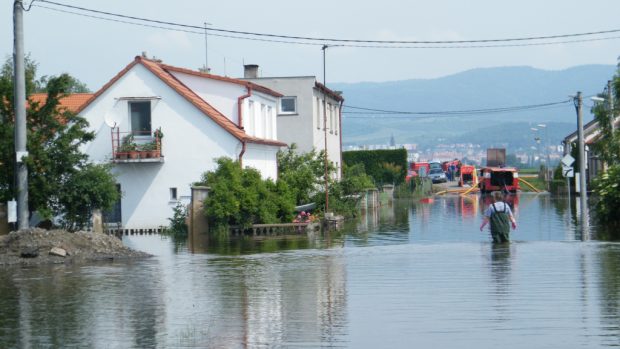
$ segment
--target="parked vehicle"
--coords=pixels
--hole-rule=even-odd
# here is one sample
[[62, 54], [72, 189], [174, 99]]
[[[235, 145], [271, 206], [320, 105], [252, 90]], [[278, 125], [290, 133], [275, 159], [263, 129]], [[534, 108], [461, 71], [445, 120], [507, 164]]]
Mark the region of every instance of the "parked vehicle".
[[482, 194], [494, 191], [502, 191], [515, 193], [516, 191], [520, 189], [517, 169], [510, 167], [485, 167], [480, 170], [479, 181], [480, 179], [479, 187]]
[[447, 178], [445, 172], [440, 168], [435, 168], [430, 170], [429, 177], [432, 181], [432, 183], [442, 183], [447, 182]]
[[478, 184], [478, 178], [475, 167], [471, 165], [462, 165], [461, 168], [461, 174], [459, 182], [459, 186], [462, 187], [468, 184], [473, 186]]
[[442, 169], [442, 166], [440, 162], [438, 161], [432, 161], [428, 163], [431, 170], [434, 169]]
[[412, 162], [410, 166], [410, 169], [415, 173], [413, 176], [427, 177], [430, 171], [430, 164], [427, 162]]

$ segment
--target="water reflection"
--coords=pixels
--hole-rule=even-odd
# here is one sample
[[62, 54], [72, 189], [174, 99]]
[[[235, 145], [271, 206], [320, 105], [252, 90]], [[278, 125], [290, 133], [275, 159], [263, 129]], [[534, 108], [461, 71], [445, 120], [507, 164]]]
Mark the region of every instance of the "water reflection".
[[129, 236], [123, 242], [157, 256], [151, 259], [130, 263], [106, 263], [83, 266], [60, 265], [47, 268], [0, 268], [0, 348], [36, 347], [149, 348], [183, 347], [242, 348], [269, 347], [340, 347], [363, 348], [392, 347], [453, 347], [455, 342], [464, 347], [487, 348], [560, 347], [583, 348], [617, 346], [620, 342], [620, 244], [578, 241], [568, 204], [548, 195], [522, 195], [512, 202], [518, 212], [519, 226], [510, 244], [496, 245], [489, 243], [488, 233], [479, 233], [481, 214], [487, 203], [477, 197], [446, 196], [429, 203], [401, 201], [361, 213], [357, 220], [350, 222], [345, 233], [269, 240], [238, 239], [227, 243], [194, 236], [182, 244], [160, 236]]
[[[165, 331], [162, 324], [165, 317], [164, 304], [160, 291], [163, 287], [159, 282], [159, 274], [141, 266], [139, 273], [134, 272], [131, 265], [115, 266], [81, 267], [60, 265], [48, 268], [15, 268], [3, 270], [0, 274], [0, 293], [2, 297], [2, 315], [0, 321], [3, 325], [0, 340], [0, 347], [6, 348], [21, 347], [91, 347], [95, 348], [115, 346], [155, 347]], [[114, 330], [117, 336], [111, 336], [107, 331], [101, 332], [100, 327]], [[114, 290], [111, 294], [106, 289]]]

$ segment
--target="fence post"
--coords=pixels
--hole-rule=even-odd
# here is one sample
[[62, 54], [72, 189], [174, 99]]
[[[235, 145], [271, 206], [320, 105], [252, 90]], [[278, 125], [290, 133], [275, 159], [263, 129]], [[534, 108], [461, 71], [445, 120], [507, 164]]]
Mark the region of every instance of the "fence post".
[[193, 186], [191, 189], [191, 201], [189, 211], [189, 219], [188, 226], [189, 234], [208, 234], [208, 224], [206, 216], [204, 214], [204, 202], [208, 197], [210, 188], [205, 186]]

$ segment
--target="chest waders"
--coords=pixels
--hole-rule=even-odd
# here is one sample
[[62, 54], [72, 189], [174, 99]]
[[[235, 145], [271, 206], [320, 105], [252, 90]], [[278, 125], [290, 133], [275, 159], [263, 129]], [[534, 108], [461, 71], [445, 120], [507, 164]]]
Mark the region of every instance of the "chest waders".
[[489, 219], [490, 221], [490, 225], [491, 235], [494, 243], [501, 243], [509, 241], [510, 225], [510, 219], [509, 215], [506, 211], [506, 206], [505, 202], [503, 211], [498, 211], [496, 207], [494, 202], [492, 205], [492, 213]]

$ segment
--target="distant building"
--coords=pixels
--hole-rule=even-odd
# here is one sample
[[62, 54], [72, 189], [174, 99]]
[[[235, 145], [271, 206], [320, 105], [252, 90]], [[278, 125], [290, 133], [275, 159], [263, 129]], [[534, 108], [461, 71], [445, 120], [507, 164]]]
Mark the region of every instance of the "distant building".
[[338, 93], [317, 82], [315, 76], [281, 77], [258, 77], [258, 65], [245, 65], [244, 80], [258, 83], [283, 94], [277, 109], [277, 117], [278, 139], [290, 145], [295, 142], [301, 152], [320, 151], [325, 149], [325, 141], [327, 137], [327, 151], [328, 159], [336, 165], [338, 179], [341, 177], [342, 163], [342, 124], [341, 111], [344, 98]]

